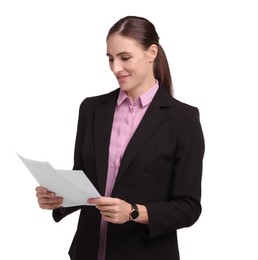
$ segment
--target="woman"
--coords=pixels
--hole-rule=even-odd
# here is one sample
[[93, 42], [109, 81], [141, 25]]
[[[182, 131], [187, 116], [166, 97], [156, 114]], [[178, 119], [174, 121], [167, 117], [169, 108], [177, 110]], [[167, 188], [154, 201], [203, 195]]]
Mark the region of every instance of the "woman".
[[54, 193], [42, 187], [36, 187], [39, 206], [45, 209], [53, 209], [53, 219], [58, 222], [67, 215], [79, 209], [81, 210], [77, 229], [69, 253], [71, 259], [78, 260], [128, 260], [136, 259], [143, 260], [169, 259], [174, 260], [179, 259], [179, 255], [176, 230], [194, 225], [201, 213], [201, 189], [202, 163], [204, 152], [204, 140], [199, 118], [199, 113], [197, 108], [181, 102], [172, 97], [172, 82], [168, 64], [165, 53], [159, 43], [159, 38], [154, 26], [151, 22], [142, 17], [128, 16], [121, 19], [112, 26], [107, 36], [107, 52], [110, 68], [118, 80], [119, 88], [110, 93], [85, 99], [80, 107], [74, 159], [74, 170], [83, 170], [88, 177], [103, 197], [89, 199], [87, 202], [96, 206], [61, 208], [62, 198], [56, 197]]

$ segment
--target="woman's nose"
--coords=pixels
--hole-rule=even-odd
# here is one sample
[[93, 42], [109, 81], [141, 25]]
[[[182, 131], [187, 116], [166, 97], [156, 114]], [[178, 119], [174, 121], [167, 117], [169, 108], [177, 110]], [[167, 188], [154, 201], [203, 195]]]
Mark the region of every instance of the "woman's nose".
[[121, 71], [122, 71], [122, 67], [120, 62], [119, 61], [115, 61], [115, 59], [111, 65], [111, 69], [114, 74], [116, 74]]

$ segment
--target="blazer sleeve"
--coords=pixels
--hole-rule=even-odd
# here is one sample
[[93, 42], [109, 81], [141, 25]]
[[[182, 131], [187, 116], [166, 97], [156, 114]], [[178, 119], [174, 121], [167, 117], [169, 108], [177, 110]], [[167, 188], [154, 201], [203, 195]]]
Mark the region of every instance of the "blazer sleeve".
[[173, 232], [181, 228], [193, 225], [199, 217], [201, 213], [201, 190], [202, 168], [202, 164], [205, 146], [203, 133], [199, 118], [199, 112], [197, 108], [190, 108], [185, 115], [178, 133], [173, 176], [173, 180], [171, 185], [170, 196], [171, 200], [167, 202], [158, 202], [154, 204], [146, 205], [149, 217], [149, 221], [148, 238], [151, 239], [170, 232]]

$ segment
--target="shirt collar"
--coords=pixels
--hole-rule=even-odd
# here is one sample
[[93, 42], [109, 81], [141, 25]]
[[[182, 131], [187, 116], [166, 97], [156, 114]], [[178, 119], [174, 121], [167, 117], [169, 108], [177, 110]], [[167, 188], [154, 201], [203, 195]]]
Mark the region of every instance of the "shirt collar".
[[[159, 87], [158, 81], [156, 79], [156, 84], [144, 93], [135, 99], [134, 104], [140, 103], [142, 107], [146, 106], [146, 105], [150, 104], [150, 103], [155, 95]], [[124, 91], [120, 89], [120, 90], [117, 101], [117, 105], [121, 105], [126, 99], [129, 101], [129, 99], [125, 91]]]

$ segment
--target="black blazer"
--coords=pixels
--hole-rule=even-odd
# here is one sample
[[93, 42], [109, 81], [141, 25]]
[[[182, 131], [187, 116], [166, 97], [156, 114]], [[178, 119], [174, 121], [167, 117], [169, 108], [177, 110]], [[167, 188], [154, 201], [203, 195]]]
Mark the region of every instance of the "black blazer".
[[[197, 221], [201, 212], [201, 188], [202, 166], [204, 151], [204, 138], [199, 119], [198, 109], [174, 99], [163, 87], [159, 87], [157, 92], [125, 151], [113, 190], [112, 197], [116, 197], [131, 203], [143, 204], [147, 207], [149, 219], [149, 226], [130, 222], [123, 224], [108, 224], [106, 260], [155, 260], [159, 259], [166, 260], [178, 260], [179, 256], [176, 229], [192, 226]], [[82, 103], [80, 107], [74, 159], [74, 169], [82, 169], [102, 195], [104, 195], [107, 173], [109, 144], [114, 112], [119, 91], [118, 89], [110, 93], [96, 97], [86, 98]], [[56, 222], [79, 208], [81, 209], [78, 225], [69, 253], [72, 260], [97, 260], [100, 214], [94, 206], [82, 206], [53, 211], [53, 216]]]

